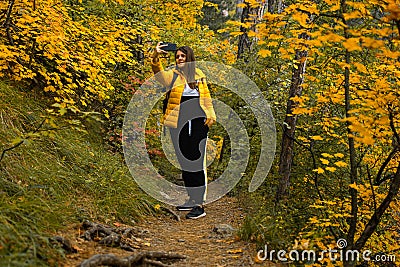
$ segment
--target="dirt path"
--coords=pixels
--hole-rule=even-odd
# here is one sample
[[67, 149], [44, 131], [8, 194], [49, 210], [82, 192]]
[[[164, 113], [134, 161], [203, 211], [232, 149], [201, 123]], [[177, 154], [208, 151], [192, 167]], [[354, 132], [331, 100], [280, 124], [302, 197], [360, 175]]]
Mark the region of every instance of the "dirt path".
[[[272, 266], [276, 266], [268, 262], [254, 263], [257, 251], [254, 245], [237, 239], [235, 235], [224, 234], [215, 232], [214, 228], [222, 224], [227, 224], [237, 229], [244, 219], [244, 212], [238, 205], [236, 199], [225, 197], [220, 200], [206, 206], [206, 210], [207, 216], [194, 220], [185, 219], [186, 212], [176, 212], [181, 216], [181, 221], [177, 221], [171, 216], [161, 215], [158, 217], [149, 217], [135, 226], [146, 230], [147, 234], [137, 240], [137, 247], [134, 247], [139, 251], [161, 251], [179, 253], [188, 257], [184, 260], [177, 261], [173, 266]], [[94, 242], [84, 241], [77, 235], [73, 238], [79, 248], [79, 253], [75, 254], [71, 254], [67, 256], [66, 266], [76, 266], [83, 260], [91, 257], [96, 254], [101, 254], [112, 253], [121, 256], [127, 256], [136, 252], [129, 252], [119, 249], [106, 247]]]

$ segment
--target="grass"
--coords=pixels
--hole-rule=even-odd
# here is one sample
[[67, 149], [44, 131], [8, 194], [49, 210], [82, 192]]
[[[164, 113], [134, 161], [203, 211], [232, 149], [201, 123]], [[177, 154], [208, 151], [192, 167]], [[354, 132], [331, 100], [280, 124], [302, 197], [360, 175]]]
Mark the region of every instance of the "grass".
[[46, 110], [48, 104], [45, 99], [34, 93], [21, 90], [4, 82], [0, 82], [0, 153], [22, 142], [20, 145], [6, 152], [0, 164], [0, 266], [60, 266], [63, 258], [63, 251], [49, 241], [50, 237], [69, 225], [88, 219], [106, 223], [119, 222], [131, 224], [141, 219], [142, 215], [153, 211], [154, 204], [151, 199], [144, 195], [135, 183], [121, 156], [110, 152], [101, 137], [101, 122], [89, 118], [80, 125], [71, 125], [65, 117], [51, 121]]

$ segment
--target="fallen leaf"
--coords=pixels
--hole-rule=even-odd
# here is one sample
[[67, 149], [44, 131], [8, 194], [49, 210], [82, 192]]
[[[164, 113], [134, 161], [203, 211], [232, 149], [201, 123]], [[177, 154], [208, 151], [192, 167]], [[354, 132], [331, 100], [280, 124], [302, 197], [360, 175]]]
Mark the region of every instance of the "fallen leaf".
[[228, 250], [227, 253], [234, 254], [243, 253], [243, 250], [241, 249], [234, 249], [232, 250]]
[[79, 252], [80, 251], [84, 251], [84, 249], [82, 249], [76, 245], [72, 245], [72, 248], [77, 251]]

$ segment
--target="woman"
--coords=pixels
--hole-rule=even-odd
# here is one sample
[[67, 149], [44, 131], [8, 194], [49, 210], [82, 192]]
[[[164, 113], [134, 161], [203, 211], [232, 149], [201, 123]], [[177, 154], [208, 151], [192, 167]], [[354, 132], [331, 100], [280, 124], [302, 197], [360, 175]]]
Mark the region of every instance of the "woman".
[[169, 97], [166, 111], [162, 119], [163, 124], [170, 128], [171, 137], [174, 147], [182, 172], [182, 176], [189, 198], [187, 202], [177, 207], [178, 210], [191, 210], [185, 217], [189, 219], [196, 219], [206, 215], [203, 205], [205, 200], [207, 181], [205, 162], [206, 143], [208, 131], [216, 120], [216, 116], [214, 111], [210, 94], [203, 72], [195, 67], [195, 58], [193, 50], [189, 46], [184, 46], [177, 49], [175, 53], [175, 57], [176, 65], [174, 69], [168, 71], [164, 71], [159, 59], [159, 55], [167, 52], [161, 49], [166, 45], [158, 43], [154, 52], [152, 62], [152, 69], [154, 73], [162, 72], [157, 75], [157, 80], [167, 87], [171, 86], [171, 92]]

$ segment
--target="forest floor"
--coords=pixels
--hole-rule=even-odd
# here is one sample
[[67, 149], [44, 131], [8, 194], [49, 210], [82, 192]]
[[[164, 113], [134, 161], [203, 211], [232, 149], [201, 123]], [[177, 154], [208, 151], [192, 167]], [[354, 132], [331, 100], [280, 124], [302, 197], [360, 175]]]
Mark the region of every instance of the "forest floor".
[[[207, 215], [201, 218], [193, 220], [185, 219], [186, 212], [176, 212], [182, 220], [178, 221], [174, 216], [165, 215], [153, 216], [148, 216], [141, 222], [137, 223], [134, 227], [141, 230], [142, 235], [136, 238], [134, 247], [135, 251], [131, 252], [116, 248], [107, 247], [93, 241], [87, 241], [81, 238], [82, 232], [77, 226], [73, 227], [68, 231], [61, 234], [72, 242], [74, 247], [78, 249], [78, 253], [68, 254], [66, 258], [65, 266], [78, 266], [82, 261], [91, 257], [97, 254], [107, 254], [111, 253], [119, 257], [125, 257], [143, 251], [156, 251], [171, 252], [186, 256], [186, 259], [176, 261], [170, 266], [279, 266], [267, 261], [263, 262], [257, 261], [257, 249], [255, 244], [250, 243], [239, 240], [235, 232], [231, 233], [226, 231], [215, 231], [217, 226], [227, 224], [238, 230], [244, 219], [246, 213], [239, 205], [237, 199], [230, 197], [225, 197], [215, 202], [207, 205], [205, 208]], [[122, 226], [115, 223], [114, 226]], [[172, 210], [174, 207], [168, 207]]]

